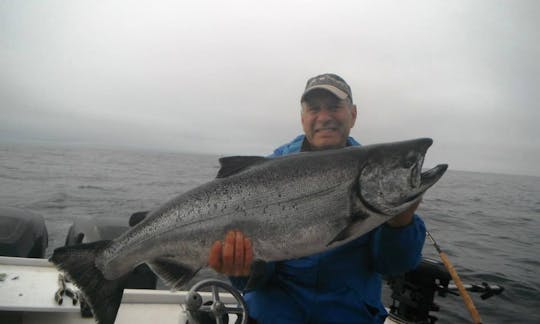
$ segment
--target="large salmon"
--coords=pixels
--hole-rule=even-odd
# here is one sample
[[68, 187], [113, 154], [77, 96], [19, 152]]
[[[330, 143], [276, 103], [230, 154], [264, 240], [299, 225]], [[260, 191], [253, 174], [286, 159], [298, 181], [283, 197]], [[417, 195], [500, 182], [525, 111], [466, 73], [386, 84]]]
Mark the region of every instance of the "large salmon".
[[179, 287], [193, 277], [197, 271], [207, 264], [208, 253], [213, 242], [223, 239], [227, 230], [238, 229], [251, 238], [255, 258], [270, 261], [297, 258], [334, 248], [356, 238], [404, 211], [419, 201], [426, 190], [439, 180], [448, 165], [440, 165], [426, 172], [421, 172], [425, 153], [432, 143], [432, 139], [417, 139], [408, 141], [303, 153], [274, 158], [237, 156], [220, 159], [221, 166], [216, 179], [193, 189], [171, 200], [152, 212], [139, 224], [116, 239], [55, 249], [51, 259], [60, 269], [66, 271], [87, 298], [99, 323], [106, 324], [113, 323], [122, 297], [122, 279], [139, 264], [145, 263], [171, 287]]

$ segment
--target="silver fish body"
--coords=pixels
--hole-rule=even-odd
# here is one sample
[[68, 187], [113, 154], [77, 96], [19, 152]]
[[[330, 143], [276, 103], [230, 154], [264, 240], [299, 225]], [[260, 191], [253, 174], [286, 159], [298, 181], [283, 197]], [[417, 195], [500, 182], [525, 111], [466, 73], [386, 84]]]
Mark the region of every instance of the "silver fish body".
[[[178, 196], [151, 213], [139, 224], [118, 238], [97, 248], [93, 246], [94, 255], [93, 264], [106, 280], [119, 279], [140, 264], [145, 263], [171, 286], [179, 286], [191, 278], [198, 270], [206, 265], [211, 245], [217, 240], [222, 240], [228, 230], [238, 229], [251, 238], [255, 258], [270, 261], [296, 258], [331, 249], [358, 237], [406, 210], [421, 199], [424, 192], [440, 179], [448, 166], [442, 165], [424, 173], [420, 173], [425, 154], [432, 142], [431, 138], [408, 141], [296, 154], [274, 158], [252, 157], [230, 157], [220, 159], [222, 166], [216, 179]], [[70, 252], [61, 247], [52, 258], [53, 262], [70, 272], [68, 261]]]

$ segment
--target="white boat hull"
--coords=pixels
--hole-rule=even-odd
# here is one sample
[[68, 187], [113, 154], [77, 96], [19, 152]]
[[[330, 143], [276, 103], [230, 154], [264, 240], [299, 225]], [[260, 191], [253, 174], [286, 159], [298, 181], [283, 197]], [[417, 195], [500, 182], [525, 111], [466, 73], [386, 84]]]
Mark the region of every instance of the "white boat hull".
[[[55, 294], [59, 287], [58, 279], [60, 274], [54, 266], [45, 259], [36, 259], [5, 257], [0, 257], [0, 322], [4, 322], [6, 318], [11, 322], [25, 324], [62, 324], [66, 323], [75, 324], [90, 324], [95, 323], [94, 318], [85, 318], [81, 316], [79, 304], [73, 306], [72, 299], [66, 296], [60, 306], [55, 299]], [[184, 307], [187, 291], [180, 291], [174, 292], [161, 290], [125, 289], [115, 324], [149, 323], [172, 324], [186, 323], [187, 317]], [[237, 304], [233, 296], [225, 293], [220, 294], [220, 299], [227, 304]], [[211, 300], [211, 293], [200, 293], [204, 300]], [[235, 321], [235, 315], [231, 315], [230, 323]], [[387, 319], [385, 324], [396, 323]]]

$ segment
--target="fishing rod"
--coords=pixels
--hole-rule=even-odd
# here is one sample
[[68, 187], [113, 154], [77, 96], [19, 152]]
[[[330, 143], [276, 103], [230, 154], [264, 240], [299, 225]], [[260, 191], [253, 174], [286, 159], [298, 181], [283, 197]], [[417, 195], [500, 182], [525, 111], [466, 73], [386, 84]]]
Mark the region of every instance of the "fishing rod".
[[466, 307], [470, 313], [474, 324], [480, 324], [482, 323], [478, 312], [470, 296], [466, 290], [462, 282], [453, 266], [449, 260], [446, 254], [440, 248], [428, 230], [425, 232], [433, 244], [446, 268], [450, 274], [460, 293], [464, 301]]

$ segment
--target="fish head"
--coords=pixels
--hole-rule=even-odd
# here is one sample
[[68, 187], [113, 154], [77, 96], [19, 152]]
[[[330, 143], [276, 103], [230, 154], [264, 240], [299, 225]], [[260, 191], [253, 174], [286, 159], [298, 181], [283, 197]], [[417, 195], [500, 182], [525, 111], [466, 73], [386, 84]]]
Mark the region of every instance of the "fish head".
[[378, 145], [374, 145], [361, 169], [358, 180], [358, 193], [360, 199], [366, 207], [374, 212], [390, 216], [397, 216], [422, 199], [423, 194], [442, 177], [448, 166], [444, 163], [422, 173], [422, 168], [426, 152], [433, 142], [432, 139], [426, 138]]

